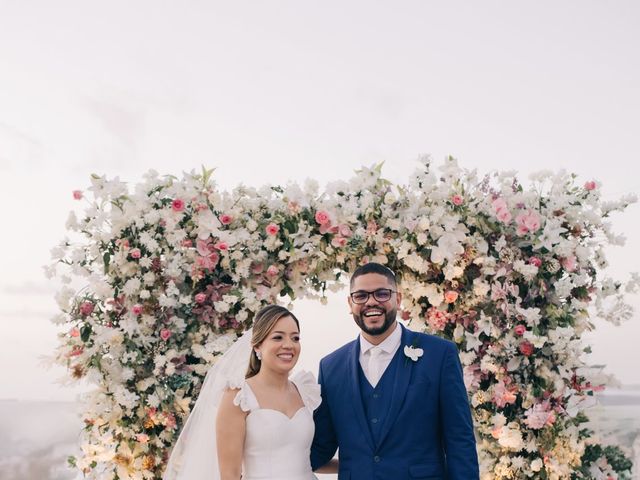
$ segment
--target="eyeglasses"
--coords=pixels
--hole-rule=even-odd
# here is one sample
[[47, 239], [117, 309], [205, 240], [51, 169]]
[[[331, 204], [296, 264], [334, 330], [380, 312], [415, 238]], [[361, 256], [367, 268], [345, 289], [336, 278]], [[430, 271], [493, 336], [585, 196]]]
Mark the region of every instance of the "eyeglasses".
[[397, 293], [390, 289], [382, 288], [371, 291], [365, 291], [361, 290], [354, 292], [350, 293], [350, 297], [355, 304], [362, 304], [366, 303], [371, 295], [373, 295], [374, 299], [379, 302], [382, 303], [390, 300], [392, 293]]

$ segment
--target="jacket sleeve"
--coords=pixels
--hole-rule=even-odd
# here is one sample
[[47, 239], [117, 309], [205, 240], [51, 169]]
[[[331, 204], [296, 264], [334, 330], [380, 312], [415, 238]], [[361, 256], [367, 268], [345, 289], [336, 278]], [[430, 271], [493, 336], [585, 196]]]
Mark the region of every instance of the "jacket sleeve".
[[326, 391], [326, 384], [323, 375], [323, 362], [321, 362], [319, 371], [318, 380], [320, 384], [322, 401], [318, 409], [314, 412], [315, 432], [311, 450], [311, 465], [313, 470], [320, 468], [331, 460], [334, 456], [338, 447], [337, 439], [333, 423]]
[[448, 343], [444, 355], [440, 379], [440, 407], [444, 445], [448, 475], [449, 480], [479, 480], [479, 469], [473, 425], [467, 393], [464, 383], [462, 370], [455, 344]]

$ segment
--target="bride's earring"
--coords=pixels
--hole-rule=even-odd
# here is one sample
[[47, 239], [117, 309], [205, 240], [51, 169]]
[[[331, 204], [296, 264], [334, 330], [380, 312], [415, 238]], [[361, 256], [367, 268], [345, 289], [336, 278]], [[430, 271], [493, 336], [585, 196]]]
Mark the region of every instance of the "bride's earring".
[[256, 350], [255, 352], [257, 359], [261, 361], [262, 359], [262, 355], [260, 351]]

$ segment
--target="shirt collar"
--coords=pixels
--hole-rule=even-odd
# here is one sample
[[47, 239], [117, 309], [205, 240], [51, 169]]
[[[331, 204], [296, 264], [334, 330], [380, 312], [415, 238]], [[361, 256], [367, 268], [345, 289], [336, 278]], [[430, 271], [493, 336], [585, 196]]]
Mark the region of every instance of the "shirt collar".
[[[402, 336], [402, 329], [400, 324], [396, 321], [396, 326], [393, 332], [382, 342], [377, 346], [383, 351], [388, 354], [390, 353], [394, 353], [400, 345]], [[368, 341], [360, 334], [359, 338], [360, 340], [360, 348], [361, 354], [365, 354], [372, 348], [375, 346]]]

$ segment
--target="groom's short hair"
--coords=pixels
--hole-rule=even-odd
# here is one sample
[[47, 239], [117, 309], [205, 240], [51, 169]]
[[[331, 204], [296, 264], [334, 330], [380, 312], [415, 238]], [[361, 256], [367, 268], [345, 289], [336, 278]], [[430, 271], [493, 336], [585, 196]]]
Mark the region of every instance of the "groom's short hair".
[[350, 282], [350, 286], [353, 287], [354, 280], [358, 277], [367, 274], [373, 273], [381, 275], [387, 278], [393, 287], [397, 287], [397, 283], [395, 273], [389, 268], [381, 264], [373, 262], [370, 262], [359, 266], [352, 274]]

